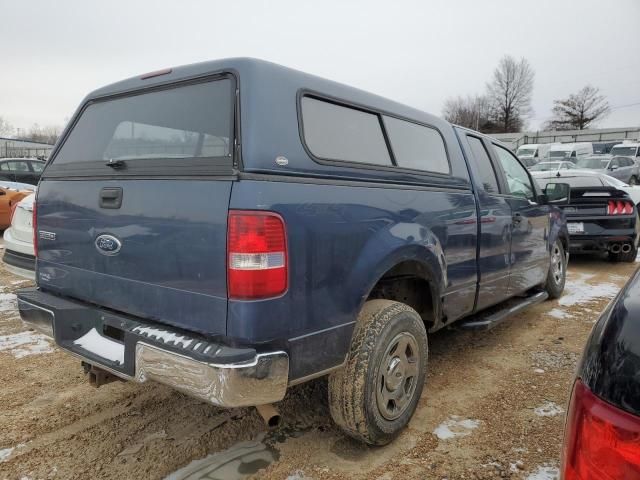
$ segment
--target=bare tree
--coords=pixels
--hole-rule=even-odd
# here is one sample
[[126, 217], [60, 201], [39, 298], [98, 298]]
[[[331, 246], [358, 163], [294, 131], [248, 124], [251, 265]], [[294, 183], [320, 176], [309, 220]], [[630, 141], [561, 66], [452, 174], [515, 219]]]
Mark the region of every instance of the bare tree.
[[553, 116], [551, 120], [545, 124], [545, 129], [558, 130], [568, 130], [573, 129], [582, 130], [587, 128], [599, 120], [605, 117], [609, 112], [610, 108], [605, 96], [601, 95], [599, 89], [588, 84], [576, 94], [571, 94], [568, 98], [554, 101]]
[[485, 132], [487, 126], [490, 122], [489, 117], [489, 104], [487, 98], [479, 95], [463, 97], [449, 97], [445, 102], [442, 112], [443, 117], [450, 122], [468, 128]]
[[26, 134], [20, 135], [18, 138], [22, 140], [27, 140], [35, 142], [45, 143], [50, 144], [54, 144], [59, 136], [61, 132], [61, 127], [57, 126], [46, 126], [42, 127], [35, 123], [34, 123]]
[[525, 126], [526, 118], [531, 114], [531, 98], [535, 74], [528, 61], [524, 57], [519, 60], [507, 55], [500, 60], [498, 67], [494, 71], [492, 80], [487, 85], [487, 95], [491, 110], [491, 118], [500, 132], [518, 132]]
[[7, 121], [2, 117], [0, 117], [0, 137], [8, 137], [13, 134], [14, 130], [14, 127]]

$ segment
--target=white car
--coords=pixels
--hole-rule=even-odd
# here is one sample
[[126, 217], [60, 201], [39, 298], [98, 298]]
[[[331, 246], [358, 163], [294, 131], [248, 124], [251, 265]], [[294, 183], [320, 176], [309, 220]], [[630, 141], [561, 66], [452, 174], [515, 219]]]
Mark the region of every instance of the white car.
[[35, 197], [35, 193], [27, 196], [17, 203], [12, 213], [10, 227], [5, 230], [4, 235], [4, 242], [5, 248], [3, 257], [3, 261], [7, 270], [20, 276], [34, 280], [35, 278], [35, 255], [33, 241], [33, 231], [32, 220]]
[[569, 170], [577, 168], [574, 163], [570, 161], [546, 161], [544, 162], [540, 162], [533, 166], [529, 168], [529, 170], [535, 178], [536, 177], [541, 174], [545, 176], [551, 173], [554, 174], [562, 170]]

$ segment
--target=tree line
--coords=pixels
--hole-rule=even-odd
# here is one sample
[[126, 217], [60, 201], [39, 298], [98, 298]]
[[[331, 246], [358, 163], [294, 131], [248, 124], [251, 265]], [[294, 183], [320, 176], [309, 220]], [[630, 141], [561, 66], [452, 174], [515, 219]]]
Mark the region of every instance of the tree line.
[[41, 126], [35, 122], [29, 129], [16, 129], [6, 120], [0, 116], [0, 137], [11, 138], [18, 140], [32, 141], [41, 143], [54, 144], [57, 140], [62, 130], [62, 127], [50, 125], [46, 126]]
[[[502, 58], [494, 71], [491, 79], [486, 85], [484, 94], [477, 95], [449, 97], [445, 102], [442, 113], [443, 117], [449, 122], [485, 133], [509, 133], [523, 131], [532, 112], [531, 103], [535, 74], [534, 70], [525, 58], [518, 60], [508, 55]], [[566, 98], [554, 100], [551, 117], [543, 126], [543, 130], [580, 130], [588, 128], [606, 116], [610, 110], [608, 102], [595, 86], [587, 85], [578, 92], [570, 95]]]

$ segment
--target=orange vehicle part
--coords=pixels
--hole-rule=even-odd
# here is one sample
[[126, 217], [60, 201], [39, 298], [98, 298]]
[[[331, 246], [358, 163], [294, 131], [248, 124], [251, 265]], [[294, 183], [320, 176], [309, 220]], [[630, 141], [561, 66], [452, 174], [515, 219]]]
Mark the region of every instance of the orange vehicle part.
[[3, 230], [10, 226], [12, 207], [19, 202], [25, 197], [34, 192], [30, 190], [23, 190], [17, 191], [12, 189], [0, 188], [0, 230]]

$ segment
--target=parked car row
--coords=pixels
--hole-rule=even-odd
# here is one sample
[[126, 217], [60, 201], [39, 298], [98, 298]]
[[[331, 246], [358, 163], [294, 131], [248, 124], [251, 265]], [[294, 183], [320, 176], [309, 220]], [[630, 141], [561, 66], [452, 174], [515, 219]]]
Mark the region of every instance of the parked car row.
[[526, 144], [522, 145], [517, 149], [516, 154], [523, 164], [528, 168], [532, 167], [541, 162], [566, 160], [576, 163], [581, 159], [586, 157], [606, 155], [607, 158], [618, 157], [627, 157], [637, 161], [640, 159], [640, 142], [634, 142], [626, 141], [624, 142], [586, 142], [570, 143]]

